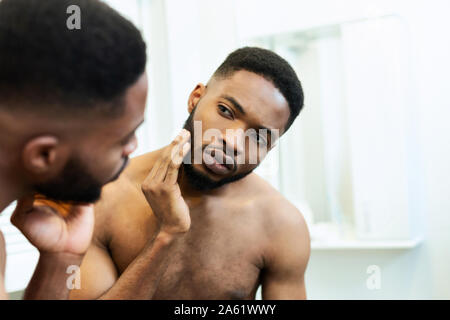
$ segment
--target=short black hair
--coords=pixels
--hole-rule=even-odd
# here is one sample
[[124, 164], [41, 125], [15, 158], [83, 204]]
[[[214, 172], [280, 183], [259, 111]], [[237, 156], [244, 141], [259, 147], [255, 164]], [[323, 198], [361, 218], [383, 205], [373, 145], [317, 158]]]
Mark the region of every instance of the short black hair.
[[275, 87], [279, 89], [287, 101], [290, 109], [290, 116], [285, 127], [285, 131], [289, 129], [293, 122], [300, 112], [303, 107], [304, 101], [304, 96], [302, 87], [296, 73], [287, 61], [274, 52], [266, 49], [255, 47], [243, 47], [232, 52], [219, 67], [212, 76], [222, 78], [230, 76], [235, 72], [241, 70], [245, 70], [260, 75], [273, 83]]
[[[39, 111], [47, 105], [57, 106], [57, 110], [85, 112], [99, 105], [107, 105], [109, 114], [120, 114], [123, 109], [122, 101], [126, 91], [145, 72], [146, 60], [146, 45], [139, 30], [130, 22], [106, 4], [98, 0], [1, 0], [0, 5], [0, 105], [19, 99], [26, 102], [27, 109]], [[68, 7], [76, 4], [80, 9], [81, 29], [69, 29], [67, 22], [72, 13], [68, 13]], [[16, 108], [20, 106], [9, 106], [7, 108]]]

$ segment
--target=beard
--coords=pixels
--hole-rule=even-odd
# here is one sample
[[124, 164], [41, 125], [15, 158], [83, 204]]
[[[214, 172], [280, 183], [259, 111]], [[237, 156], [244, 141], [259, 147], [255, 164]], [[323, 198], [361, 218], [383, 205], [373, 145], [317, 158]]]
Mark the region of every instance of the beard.
[[[58, 176], [50, 181], [35, 185], [34, 190], [51, 200], [59, 201], [76, 204], [79, 203], [94, 203], [100, 199], [102, 188], [104, 184], [96, 179], [83, 164], [82, 161], [76, 158], [71, 158]], [[120, 169], [107, 183], [117, 179], [125, 168], [128, 162], [128, 157]]]
[[[190, 186], [195, 189], [201, 191], [206, 191], [215, 189], [227, 184], [237, 181], [245, 177], [255, 169], [250, 170], [246, 172], [235, 174], [228, 177], [223, 178], [219, 180], [215, 180], [211, 178], [206, 174], [196, 169], [193, 165], [192, 158], [189, 163], [185, 162], [182, 163], [182, 169], [185, 175]], [[191, 135], [191, 141], [195, 142], [193, 120], [197, 105], [195, 107], [190, 114], [183, 127], [185, 129], [189, 131]], [[185, 159], [192, 157], [192, 148], [199, 147], [192, 143], [191, 146], [191, 151], [187, 154]]]
[[219, 180], [215, 180], [211, 179], [208, 175], [196, 170], [192, 164], [183, 163], [182, 165], [185, 175], [190, 186], [195, 189], [201, 191], [206, 191], [215, 189], [227, 184], [237, 181], [243, 178], [252, 172], [253, 170], [246, 172], [233, 175]]

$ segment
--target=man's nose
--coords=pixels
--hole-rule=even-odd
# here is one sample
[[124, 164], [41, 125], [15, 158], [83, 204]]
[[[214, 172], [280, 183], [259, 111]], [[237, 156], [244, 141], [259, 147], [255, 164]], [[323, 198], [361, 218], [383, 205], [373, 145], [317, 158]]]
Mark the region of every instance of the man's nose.
[[234, 155], [237, 156], [243, 153], [245, 149], [245, 133], [243, 129], [227, 129], [225, 134], [224, 139], [226, 142], [227, 149], [230, 149], [234, 151]]
[[127, 157], [133, 153], [137, 148], [138, 146], [138, 142], [136, 136], [134, 136], [132, 140], [126, 145], [123, 151], [123, 157]]

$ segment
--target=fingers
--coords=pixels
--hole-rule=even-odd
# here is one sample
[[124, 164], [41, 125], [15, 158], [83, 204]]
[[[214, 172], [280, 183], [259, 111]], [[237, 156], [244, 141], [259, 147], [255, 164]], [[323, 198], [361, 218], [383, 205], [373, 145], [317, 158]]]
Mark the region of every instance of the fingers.
[[[168, 153], [165, 158], [164, 165], [160, 167], [159, 176], [155, 177], [159, 181], [164, 181], [166, 182], [174, 180], [172, 179], [168, 180], [167, 178], [168, 176], [173, 177], [173, 176], [178, 177], [178, 171], [184, 157], [190, 149], [190, 134], [187, 130], [183, 130], [179, 139], [175, 139], [178, 141], [172, 148], [168, 150]], [[175, 183], [176, 179], [172, 182]]]
[[182, 161], [189, 151], [191, 146], [189, 142], [188, 142], [182, 146], [174, 157], [173, 161], [170, 163], [165, 180], [168, 184], [174, 184], [177, 182], [179, 169], [181, 165]]
[[169, 171], [172, 171], [175, 167], [177, 170], [181, 164], [182, 157], [180, 161], [179, 156], [180, 152], [182, 152], [184, 146], [190, 142], [190, 134], [187, 130], [183, 130], [181, 133], [172, 143], [172, 147], [168, 149], [164, 157], [163, 163], [160, 168], [156, 177], [155, 177], [157, 181], [164, 181]]
[[189, 151], [190, 145], [190, 132], [186, 130], [184, 130], [182, 134], [182, 136], [181, 140], [170, 152], [170, 157], [171, 161], [169, 161], [169, 165], [171, 163], [179, 167], [181, 164], [184, 157], [184, 156], [188, 153], [184, 151], [187, 147], [187, 151]]
[[190, 135], [189, 131], [183, 129], [181, 133], [174, 139], [169, 147], [165, 150], [160, 158], [156, 162], [148, 176], [145, 182], [164, 182], [169, 171], [173, 174], [174, 169], [178, 174], [178, 170], [184, 157], [190, 149]]
[[46, 199], [46, 198], [42, 196], [42, 197], [35, 198], [34, 205], [34, 207], [45, 206], [45, 207], [49, 207], [64, 218], [68, 217], [70, 213], [72, 208], [72, 204], [67, 203], [59, 201]]
[[23, 224], [23, 223], [26, 218], [27, 213], [28, 213], [33, 210], [34, 196], [34, 194], [30, 194], [22, 198], [17, 201], [17, 205], [10, 219], [12, 224], [17, 227]]

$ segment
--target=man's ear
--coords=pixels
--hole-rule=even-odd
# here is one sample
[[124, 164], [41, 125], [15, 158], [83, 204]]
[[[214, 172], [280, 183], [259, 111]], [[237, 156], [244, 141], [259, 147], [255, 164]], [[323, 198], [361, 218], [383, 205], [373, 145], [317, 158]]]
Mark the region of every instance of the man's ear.
[[47, 176], [51, 176], [63, 168], [69, 156], [67, 149], [63, 147], [57, 137], [48, 135], [49, 136], [38, 136], [28, 141], [25, 145], [22, 152], [22, 159], [24, 167], [30, 174], [43, 177]]
[[188, 104], [188, 110], [189, 114], [191, 113], [198, 103], [198, 102], [205, 93], [206, 91], [206, 86], [200, 83], [198, 84], [197, 84], [195, 88], [191, 93], [189, 97]]

